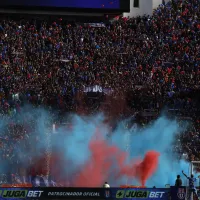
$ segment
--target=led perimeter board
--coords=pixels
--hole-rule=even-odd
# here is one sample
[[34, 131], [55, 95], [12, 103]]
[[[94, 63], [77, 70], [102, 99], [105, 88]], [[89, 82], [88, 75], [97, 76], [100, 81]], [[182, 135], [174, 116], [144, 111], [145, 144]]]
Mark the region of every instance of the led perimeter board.
[[78, 10], [82, 11], [103, 12], [115, 11], [122, 12], [129, 12], [130, 10], [130, 0], [7, 0], [3, 1], [4, 0], [0, 1], [0, 8], [11, 9], [17, 9], [15, 8], [24, 9], [31, 9], [31, 10], [35, 9], [39, 10], [40, 9], [55, 10], [70, 11], [74, 11]]

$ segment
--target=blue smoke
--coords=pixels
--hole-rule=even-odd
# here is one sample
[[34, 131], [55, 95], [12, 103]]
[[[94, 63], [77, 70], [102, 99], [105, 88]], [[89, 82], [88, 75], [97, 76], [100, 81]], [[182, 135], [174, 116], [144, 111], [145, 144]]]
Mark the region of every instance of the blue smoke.
[[88, 123], [87, 120], [85, 120], [77, 116], [74, 116], [72, 123], [73, 125], [72, 132], [67, 135], [65, 139], [64, 145], [65, 151], [65, 156], [73, 162], [77, 167], [83, 165], [88, 159], [90, 157], [89, 144], [93, 135], [95, 132], [95, 125], [91, 123]]
[[[140, 157], [144, 157], [145, 153], [150, 150], [154, 150], [160, 153], [158, 170], [147, 182], [147, 186], [150, 187], [154, 186], [159, 187], [163, 187], [167, 184], [174, 185], [176, 177], [179, 173], [181, 176], [181, 171], [183, 170], [187, 173], [189, 168], [189, 164], [183, 160], [178, 161], [177, 156], [174, 152], [173, 144], [175, 144], [177, 135], [187, 128], [187, 122], [185, 127], [180, 128], [177, 122], [170, 120], [166, 117], [162, 116], [151, 125], [143, 129], [136, 128], [131, 134], [129, 130], [125, 130], [123, 125], [121, 123], [111, 139], [111, 141], [123, 150], [126, 150], [129, 154], [130, 159]], [[133, 182], [129, 182], [129, 184], [138, 184], [134, 180]], [[125, 138], [128, 137], [128, 140]]]
[[[47, 144], [47, 137], [51, 137], [51, 145], [64, 153], [65, 159], [72, 162], [71, 166], [67, 165], [68, 173], [74, 173], [90, 159], [91, 153], [89, 148], [89, 144], [94, 137], [97, 130], [100, 130], [102, 137], [110, 143], [115, 145], [124, 151], [126, 151], [129, 155], [128, 161], [134, 158], [143, 157], [147, 151], [152, 150], [158, 151], [160, 153], [158, 170], [147, 182], [147, 186], [151, 187], [155, 185], [157, 187], [163, 187], [167, 184], [174, 185], [176, 177], [183, 170], [187, 173], [189, 168], [189, 164], [183, 160], [178, 161], [175, 153], [173, 147], [176, 142], [176, 137], [188, 127], [186, 126], [181, 128], [176, 121], [170, 120], [164, 116], [162, 116], [152, 124], [143, 129], [137, 128], [132, 131], [125, 126], [126, 121], [120, 122], [115, 130], [108, 139], [107, 134], [109, 131], [107, 127], [103, 122], [104, 118], [102, 114], [94, 116], [82, 117], [75, 115], [73, 116], [71, 121], [72, 125], [72, 130], [67, 130], [62, 127], [57, 130], [56, 136], [52, 136], [51, 130], [52, 122], [52, 117], [48, 112], [41, 109], [33, 109], [29, 107], [21, 111], [21, 115], [16, 116], [16, 121], [23, 123], [27, 123], [31, 126], [33, 126], [33, 133], [39, 137], [39, 142], [32, 142], [32, 138], [30, 135], [30, 146], [34, 147], [39, 152], [34, 152], [34, 155], [39, 155], [40, 150], [46, 148]], [[0, 127], [3, 131], [4, 127], [11, 121], [2, 119], [0, 122]], [[23, 154], [24, 150], [22, 146], [17, 150]], [[126, 176], [121, 180], [121, 184], [125, 184]], [[136, 184], [136, 180], [130, 180], [129, 184]], [[30, 157], [33, 156], [31, 152], [26, 152]], [[114, 177], [110, 177], [110, 180], [105, 181], [112, 181]], [[51, 135], [47, 136], [48, 131]]]
[[[167, 184], [174, 185], [176, 177], [183, 170], [187, 173], [189, 168], [189, 164], [183, 160], [178, 161], [177, 156], [174, 152], [173, 146], [175, 142], [177, 135], [187, 128], [187, 126], [181, 128], [176, 121], [169, 120], [167, 117], [162, 116], [151, 125], [143, 129], [137, 129], [131, 133], [129, 129], [127, 129], [123, 122], [119, 123], [117, 129], [113, 132], [111, 137], [109, 138], [109, 142], [117, 146], [124, 151], [127, 151], [129, 154], [129, 160], [134, 158], [143, 157], [147, 151], [152, 150], [158, 151], [160, 153], [158, 171], [147, 181], [147, 186], [151, 187], [155, 185], [158, 187], [163, 187]], [[88, 160], [90, 156], [90, 152], [88, 147], [90, 142], [93, 139], [96, 128], [100, 128], [104, 138], [107, 139], [106, 137], [107, 127], [103, 124], [103, 120], [102, 116], [96, 116], [88, 117], [86, 120], [77, 116], [75, 116], [72, 122], [74, 128], [70, 135], [65, 138], [65, 147], [66, 157], [71, 159], [76, 166], [80, 166]], [[137, 183], [134, 179], [128, 183], [133, 184]], [[110, 181], [112, 181], [112, 177], [110, 177]], [[126, 181], [125, 177], [122, 181]], [[123, 184], [125, 182], [120, 182]]]

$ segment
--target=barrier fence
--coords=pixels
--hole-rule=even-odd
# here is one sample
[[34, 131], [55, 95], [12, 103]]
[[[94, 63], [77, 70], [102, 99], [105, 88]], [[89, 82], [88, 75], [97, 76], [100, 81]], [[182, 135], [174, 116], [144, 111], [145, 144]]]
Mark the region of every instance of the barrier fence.
[[186, 199], [186, 188], [184, 187], [179, 188], [175, 187], [165, 188], [63, 188], [49, 187], [41, 188], [43, 187], [35, 188], [19, 188], [13, 187], [15, 188], [0, 188], [0, 199], [10, 199], [8, 200], [17, 199], [78, 199], [76, 200], [83, 199], [129, 199], [136, 200], [140, 199], [147, 200], [181, 200]]

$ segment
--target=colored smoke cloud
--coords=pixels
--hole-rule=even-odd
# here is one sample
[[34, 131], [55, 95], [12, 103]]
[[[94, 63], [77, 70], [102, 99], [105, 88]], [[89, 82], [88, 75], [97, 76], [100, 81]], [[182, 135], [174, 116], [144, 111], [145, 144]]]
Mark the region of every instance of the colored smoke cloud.
[[158, 159], [159, 153], [154, 151], [148, 151], [145, 156], [144, 160], [139, 164], [137, 172], [139, 181], [140, 181], [142, 186], [145, 186], [146, 185], [146, 181], [156, 172], [158, 165]]
[[[148, 151], [145, 156], [144, 160], [135, 160], [128, 164], [125, 163], [127, 155], [126, 153], [122, 151], [117, 147], [108, 145], [105, 140], [101, 140], [92, 140], [89, 146], [91, 153], [92, 154], [90, 158], [83, 167], [74, 181], [74, 186], [83, 187], [85, 186], [90, 187], [98, 187], [102, 185], [104, 181], [109, 179], [109, 177], [114, 176], [115, 182], [119, 180], [124, 176], [135, 179], [138, 179], [140, 183], [144, 186], [148, 178], [152, 176], [152, 174], [156, 171], [158, 163], [158, 159], [159, 153], [152, 151]], [[115, 170], [114, 168], [115, 165]]]
[[[39, 168], [46, 166], [46, 161], [41, 155], [41, 151], [45, 152], [50, 142], [51, 148], [48, 150], [51, 158], [49, 162], [50, 164], [50, 170], [53, 178], [64, 185], [94, 187], [102, 186], [105, 181], [109, 182], [111, 186], [118, 186], [121, 184], [132, 184], [162, 187], [166, 184], [174, 184], [177, 174], [180, 174], [182, 170], [188, 171], [188, 165], [184, 160], [177, 161], [176, 156], [173, 151], [173, 145], [176, 135], [182, 131], [176, 121], [172, 121], [162, 116], [151, 125], [143, 129], [137, 128], [133, 130], [128, 129], [125, 125], [126, 121], [119, 123], [116, 129], [108, 138], [109, 128], [104, 123], [104, 117], [101, 115], [82, 117], [74, 115], [71, 120], [71, 128], [60, 127], [54, 135], [51, 131], [52, 120], [49, 114], [43, 110], [32, 110], [30, 108], [21, 111], [23, 114], [16, 120], [20, 123], [27, 123], [27, 125], [32, 131], [29, 137], [30, 143], [30, 147], [35, 149], [35, 152], [26, 150], [27, 155], [31, 156], [35, 156], [35, 164], [32, 164], [32, 167], [37, 165], [37, 170], [43, 173], [47, 173]], [[2, 119], [0, 124], [2, 128], [11, 121], [4, 121]], [[35, 124], [32, 126], [32, 118], [37, 119]], [[31, 167], [25, 159], [26, 168]], [[20, 146], [19, 149], [24, 152], [24, 147]], [[37, 139], [35, 141], [35, 135], [37, 135]], [[44, 164], [41, 165], [43, 159]], [[34, 117], [39, 114], [39, 117]]]

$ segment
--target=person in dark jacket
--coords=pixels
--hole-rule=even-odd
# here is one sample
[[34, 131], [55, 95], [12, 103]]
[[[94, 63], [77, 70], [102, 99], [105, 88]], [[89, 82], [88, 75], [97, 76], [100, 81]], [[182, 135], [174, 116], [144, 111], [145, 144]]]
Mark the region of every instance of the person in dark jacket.
[[177, 174], [177, 178], [175, 182], [175, 186], [177, 187], [181, 187], [182, 185], [182, 181], [179, 174], [178, 176]]

